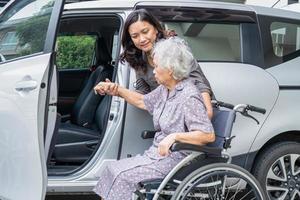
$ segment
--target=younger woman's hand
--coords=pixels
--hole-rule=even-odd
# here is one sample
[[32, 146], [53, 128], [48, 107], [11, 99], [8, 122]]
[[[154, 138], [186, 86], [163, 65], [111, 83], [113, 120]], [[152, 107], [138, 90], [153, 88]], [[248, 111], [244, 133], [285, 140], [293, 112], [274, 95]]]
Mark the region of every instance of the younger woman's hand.
[[175, 141], [176, 135], [175, 133], [171, 134], [170, 134], [167, 136], [159, 143], [158, 148], [158, 152], [161, 156], [165, 156], [169, 155], [170, 148]]
[[178, 35], [176, 33], [175, 30], [172, 30], [168, 29], [164, 31], [164, 36], [167, 38], [173, 37]]

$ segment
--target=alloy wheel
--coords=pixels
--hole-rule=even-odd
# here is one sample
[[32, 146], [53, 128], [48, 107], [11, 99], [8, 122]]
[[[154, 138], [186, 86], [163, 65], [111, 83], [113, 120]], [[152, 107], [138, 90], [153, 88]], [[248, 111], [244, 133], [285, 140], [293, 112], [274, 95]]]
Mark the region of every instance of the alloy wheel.
[[268, 195], [271, 200], [300, 200], [300, 154], [287, 154], [277, 159], [271, 166], [267, 174], [266, 181], [266, 188]]

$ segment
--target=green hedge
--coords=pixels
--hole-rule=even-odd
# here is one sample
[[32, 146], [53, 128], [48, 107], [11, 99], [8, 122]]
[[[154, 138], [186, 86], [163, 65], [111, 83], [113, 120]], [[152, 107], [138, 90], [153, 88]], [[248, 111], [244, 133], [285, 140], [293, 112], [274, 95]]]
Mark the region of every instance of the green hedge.
[[89, 68], [91, 65], [93, 54], [95, 47], [95, 42], [96, 38], [93, 36], [59, 36], [57, 42], [58, 47], [57, 52], [57, 64], [60, 69], [76, 69]]

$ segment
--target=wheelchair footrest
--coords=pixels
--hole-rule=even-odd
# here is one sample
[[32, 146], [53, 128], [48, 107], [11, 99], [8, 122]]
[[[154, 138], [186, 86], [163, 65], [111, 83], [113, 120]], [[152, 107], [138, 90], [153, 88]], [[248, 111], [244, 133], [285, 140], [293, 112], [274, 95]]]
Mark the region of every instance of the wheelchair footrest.
[[[162, 179], [153, 179], [144, 181], [138, 183], [138, 190], [134, 192], [137, 197], [142, 200], [149, 200], [153, 198], [155, 193], [156, 193], [158, 188], [162, 182], [164, 180]], [[158, 193], [161, 195], [170, 197], [173, 195], [174, 195], [175, 190], [178, 185], [175, 181], [174, 183], [168, 183], [163, 190]]]
[[153, 180], [149, 180], [143, 181], [139, 183], [139, 187], [145, 189], [146, 192], [150, 192], [152, 188], [153, 189], [157, 189], [162, 181], [164, 180], [162, 179], [151, 179]]

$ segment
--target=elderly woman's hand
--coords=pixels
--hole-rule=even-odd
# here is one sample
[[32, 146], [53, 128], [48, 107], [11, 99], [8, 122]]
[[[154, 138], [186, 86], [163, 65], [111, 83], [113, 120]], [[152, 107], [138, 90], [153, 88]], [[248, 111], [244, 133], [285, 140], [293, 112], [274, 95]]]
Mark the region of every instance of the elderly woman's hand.
[[170, 134], [167, 136], [159, 143], [158, 148], [158, 152], [161, 156], [165, 156], [169, 155], [169, 150], [172, 145], [175, 141], [176, 135], [175, 133], [171, 134]]
[[107, 94], [113, 96], [117, 96], [118, 94], [118, 86], [117, 84], [112, 82], [108, 79], [106, 79], [106, 82], [99, 82], [94, 88], [95, 93], [100, 93], [98, 94], [103, 95]]
[[172, 30], [168, 29], [163, 32], [165, 37], [168, 38], [172, 37], [177, 36], [177, 32], [176, 34], [175, 30]]

